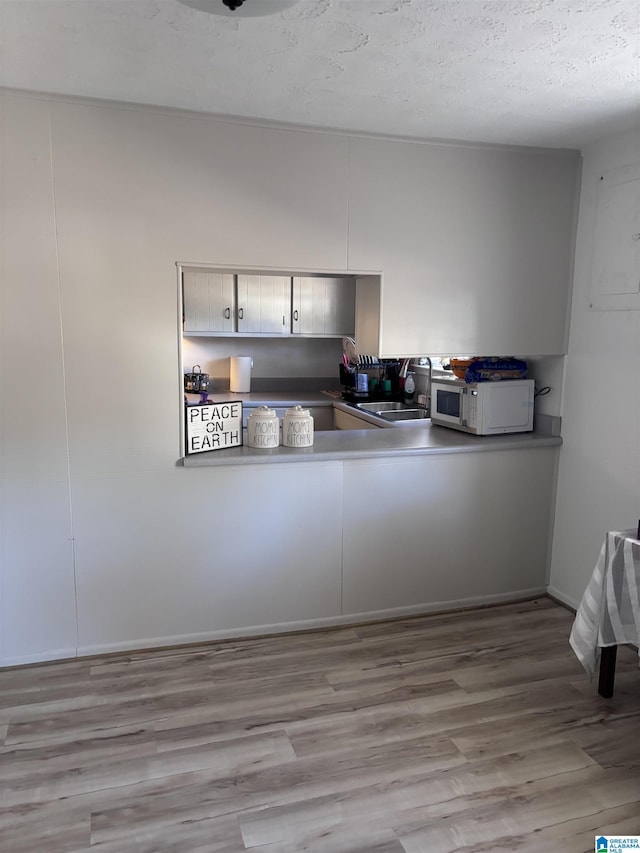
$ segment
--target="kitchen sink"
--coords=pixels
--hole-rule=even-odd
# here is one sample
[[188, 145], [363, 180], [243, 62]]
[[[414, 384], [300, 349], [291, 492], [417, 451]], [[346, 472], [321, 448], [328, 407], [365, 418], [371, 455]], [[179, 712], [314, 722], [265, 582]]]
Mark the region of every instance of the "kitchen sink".
[[406, 408], [398, 410], [382, 411], [376, 414], [383, 419], [389, 421], [401, 421], [426, 419], [428, 416], [426, 409]]
[[400, 401], [378, 401], [380, 402], [356, 403], [356, 407], [362, 410], [373, 414], [380, 415], [387, 412], [396, 412], [408, 410], [415, 410], [415, 406], [410, 405]]
[[379, 402], [356, 403], [355, 407], [369, 414], [391, 423], [401, 423], [427, 419], [429, 415], [426, 409], [421, 407], [416, 407], [415, 404], [406, 403], [401, 401], [377, 401]]

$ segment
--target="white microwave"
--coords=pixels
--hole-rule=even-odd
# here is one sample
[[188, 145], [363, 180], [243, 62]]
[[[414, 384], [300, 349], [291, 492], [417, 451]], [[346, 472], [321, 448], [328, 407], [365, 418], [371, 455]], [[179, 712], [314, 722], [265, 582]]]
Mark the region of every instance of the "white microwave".
[[431, 384], [431, 419], [433, 424], [449, 427], [473, 434], [484, 435], [524, 432], [533, 430], [534, 402], [534, 380], [505, 380], [471, 383], [455, 379], [434, 379]]

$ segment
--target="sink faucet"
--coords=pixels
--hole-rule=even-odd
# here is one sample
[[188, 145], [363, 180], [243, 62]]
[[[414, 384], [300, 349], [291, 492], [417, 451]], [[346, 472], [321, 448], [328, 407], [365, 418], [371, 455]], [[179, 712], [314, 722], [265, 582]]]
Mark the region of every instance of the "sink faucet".
[[431, 393], [432, 367], [431, 357], [423, 356], [418, 358], [406, 358], [401, 366], [400, 376], [406, 380], [407, 375], [410, 373], [415, 376], [415, 372], [408, 370], [413, 363], [417, 363], [418, 366], [428, 365], [428, 379], [425, 397], [426, 397], [426, 403], [427, 415], [430, 416], [430, 407], [431, 401], [430, 397]]
[[430, 416], [431, 402], [431, 391], [432, 369], [432, 363], [430, 357], [424, 357], [424, 361], [428, 362], [429, 371], [428, 376], [428, 380], [426, 398], [426, 403], [427, 415]]

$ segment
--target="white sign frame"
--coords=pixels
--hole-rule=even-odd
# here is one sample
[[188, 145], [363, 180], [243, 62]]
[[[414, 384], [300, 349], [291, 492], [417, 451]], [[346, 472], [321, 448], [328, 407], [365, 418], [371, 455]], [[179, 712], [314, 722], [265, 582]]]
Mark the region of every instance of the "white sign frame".
[[185, 406], [185, 455], [190, 455], [235, 447], [243, 445], [243, 405], [241, 401], [230, 401], [217, 403], [208, 403]]

